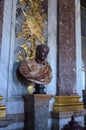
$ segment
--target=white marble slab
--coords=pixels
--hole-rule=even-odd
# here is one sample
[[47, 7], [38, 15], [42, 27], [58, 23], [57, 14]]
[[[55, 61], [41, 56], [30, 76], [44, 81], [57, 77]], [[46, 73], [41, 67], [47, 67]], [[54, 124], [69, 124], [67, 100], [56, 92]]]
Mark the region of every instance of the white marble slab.
[[82, 86], [84, 85], [83, 82], [84, 78], [83, 75], [84, 77], [82, 70], [82, 53], [81, 49], [82, 51], [81, 44], [81, 22], [80, 7], [80, 0], [75, 0], [75, 8], [76, 6], [75, 15], [75, 21], [76, 25], [75, 23], [76, 27], [76, 85], [75, 85], [77, 93], [82, 97], [82, 89], [86, 86]]

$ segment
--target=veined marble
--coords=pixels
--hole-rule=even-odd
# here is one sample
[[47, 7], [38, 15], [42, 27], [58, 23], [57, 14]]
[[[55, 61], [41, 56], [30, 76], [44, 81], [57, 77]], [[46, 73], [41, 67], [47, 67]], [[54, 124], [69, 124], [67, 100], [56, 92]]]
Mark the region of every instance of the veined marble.
[[[3, 23], [2, 43], [1, 50], [0, 68], [0, 96], [1, 94], [4, 98], [4, 100], [2, 101], [7, 107], [7, 114], [17, 114], [24, 113], [24, 104], [22, 98], [21, 99], [22, 95], [23, 94], [27, 92], [26, 88], [25, 88], [20, 84], [18, 82], [15, 84], [12, 78], [13, 78], [13, 70], [14, 64], [13, 66], [14, 56], [15, 36], [15, 31], [16, 9], [16, 0], [5, 0], [4, 12]], [[56, 64], [57, 56], [56, 58], [57, 50], [57, 37], [56, 39], [57, 31], [56, 27], [57, 25], [56, 23], [57, 19], [57, 15], [56, 11], [57, 5], [56, 6], [57, 1], [53, 2], [53, 0], [48, 0], [48, 44], [50, 48], [50, 52], [47, 60], [49, 61], [52, 67], [53, 71], [53, 77], [52, 82], [48, 85], [46, 90], [48, 94], [55, 94], [56, 92]], [[53, 53], [54, 50], [55, 52], [54, 59], [52, 54]], [[52, 105], [52, 101], [50, 106], [51, 107]], [[17, 79], [14, 76], [15, 80]], [[15, 127], [17, 127], [16, 125]], [[10, 126], [9, 127], [10, 129]]]

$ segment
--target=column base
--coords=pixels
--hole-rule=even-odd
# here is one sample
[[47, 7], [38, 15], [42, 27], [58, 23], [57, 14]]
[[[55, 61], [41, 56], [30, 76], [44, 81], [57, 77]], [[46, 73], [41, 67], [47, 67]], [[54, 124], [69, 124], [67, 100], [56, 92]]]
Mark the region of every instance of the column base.
[[53, 108], [54, 113], [55, 112], [63, 112], [76, 111], [84, 110], [83, 102], [79, 101], [80, 97], [81, 96], [55, 96], [55, 100]]
[[[5, 105], [1, 105], [0, 103], [0, 118], [5, 117], [6, 117], [6, 106]], [[0, 96], [0, 100], [3, 100], [3, 98], [4, 97]]]
[[55, 101], [53, 106], [53, 110], [51, 114], [52, 116], [52, 130], [61, 130], [63, 127], [68, 121], [71, 117], [71, 116], [80, 117], [80, 122], [82, 122], [80, 123], [85, 122], [81, 120], [85, 118], [81, 118], [86, 114], [86, 111], [84, 109], [83, 102], [79, 101], [80, 97], [81, 96], [55, 96]]

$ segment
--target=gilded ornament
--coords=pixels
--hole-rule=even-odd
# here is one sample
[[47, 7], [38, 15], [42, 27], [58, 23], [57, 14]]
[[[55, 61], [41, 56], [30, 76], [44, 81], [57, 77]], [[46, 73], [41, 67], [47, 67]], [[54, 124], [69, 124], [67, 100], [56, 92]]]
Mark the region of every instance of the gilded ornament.
[[84, 110], [83, 104], [84, 103], [79, 100], [80, 98], [80, 96], [55, 96], [55, 101], [53, 107], [53, 111], [58, 112], [62, 112], [75, 111], [79, 111]]
[[[27, 50], [29, 51], [25, 51], [25, 47], [25, 46], [26, 45], [19, 47], [23, 49], [24, 53], [25, 52], [25, 55], [24, 55], [21, 51], [21, 49], [19, 50], [19, 52], [18, 59], [23, 60], [35, 58], [36, 47], [39, 42], [42, 44], [45, 44], [46, 42], [44, 35], [43, 35], [45, 27], [46, 27], [44, 21], [46, 19], [46, 15], [43, 11], [42, 6], [42, 2], [45, 0], [20, 0], [20, 4], [23, 6], [27, 7], [27, 9], [26, 10], [22, 9], [23, 14], [25, 18], [25, 19], [22, 24], [22, 31], [20, 32], [16, 35], [18, 39], [19, 38], [24, 38], [25, 42], [24, 44], [28, 43], [29, 41], [31, 45], [29, 49], [29, 47], [26, 48], [28, 48]], [[26, 55], [28, 56], [25, 57], [25, 56]]]
[[20, 48], [19, 50], [18, 59], [17, 61], [21, 61], [25, 60], [32, 59], [35, 57], [35, 53], [34, 55], [32, 47], [27, 47], [29, 46], [25, 43], [23, 43]]
[[44, 39], [42, 30], [37, 21], [38, 20], [34, 19], [36, 18], [30, 15], [27, 15], [23, 10], [24, 17], [25, 15], [26, 20], [23, 24], [22, 26], [22, 30], [23, 36], [25, 36], [26, 35], [26, 37], [24, 37], [26, 39], [27, 41], [27, 35], [28, 32], [28, 37], [32, 36], [32, 38], [33, 36], [36, 41], [38, 40], [42, 43], [45, 43], [45, 37]]

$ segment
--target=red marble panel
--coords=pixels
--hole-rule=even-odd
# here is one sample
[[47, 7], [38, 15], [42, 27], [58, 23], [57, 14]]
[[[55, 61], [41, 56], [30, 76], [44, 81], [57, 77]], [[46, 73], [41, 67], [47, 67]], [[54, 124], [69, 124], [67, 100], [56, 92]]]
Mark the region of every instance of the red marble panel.
[[59, 68], [58, 75], [58, 91], [59, 95], [73, 95], [74, 93], [74, 88], [76, 80], [76, 52], [75, 35], [75, 0], [59, 0], [58, 5], [58, 28], [59, 26], [58, 35], [58, 58], [59, 56], [58, 61], [58, 70]]
[[4, 0], [0, 0], [0, 53], [1, 51], [1, 47], [2, 35], [2, 28], [3, 20], [3, 16], [4, 4]]

